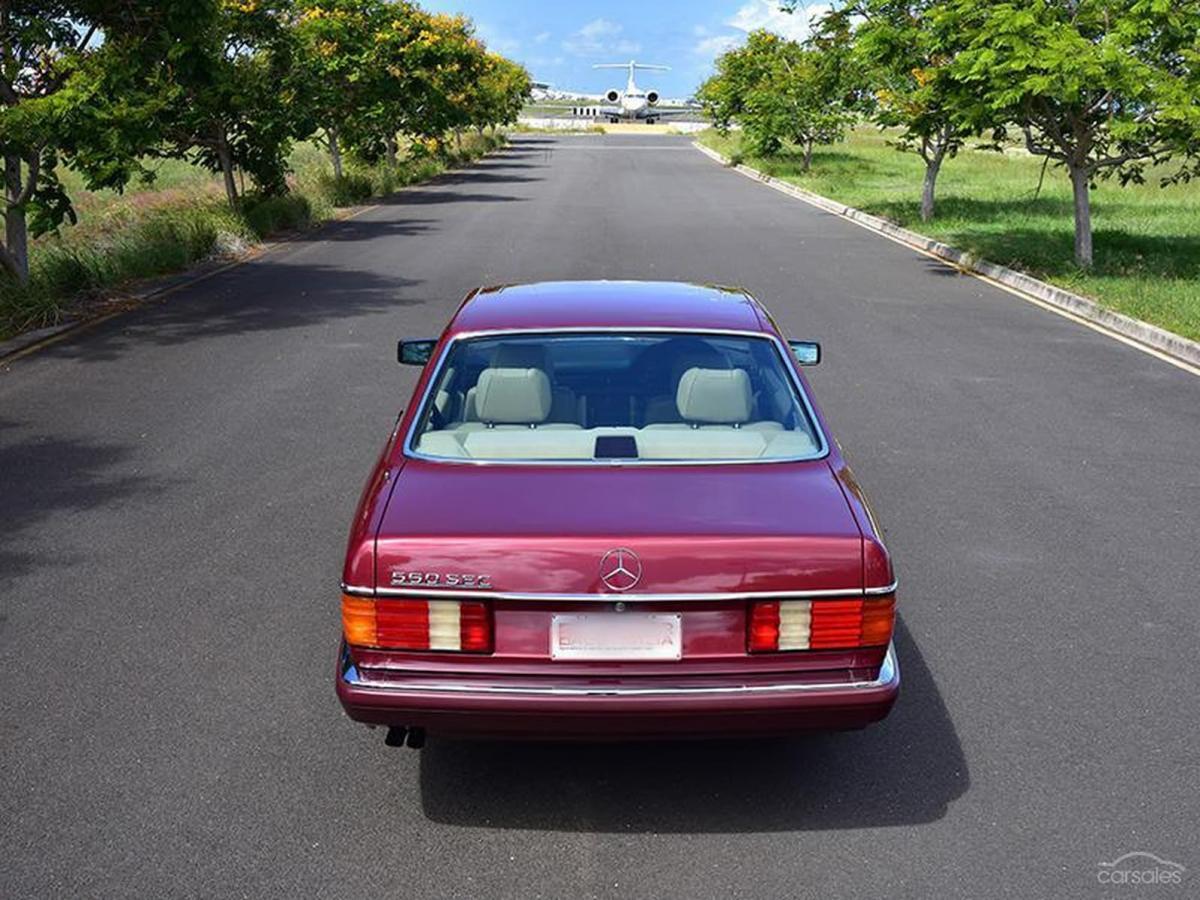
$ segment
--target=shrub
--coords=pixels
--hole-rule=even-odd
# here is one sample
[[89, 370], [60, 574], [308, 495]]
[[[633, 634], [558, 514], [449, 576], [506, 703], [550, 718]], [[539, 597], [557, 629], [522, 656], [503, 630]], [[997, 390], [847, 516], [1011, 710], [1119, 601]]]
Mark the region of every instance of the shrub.
[[343, 207], [356, 205], [370, 198], [373, 194], [373, 185], [369, 176], [358, 173], [348, 173], [339, 178], [329, 173], [321, 173], [317, 179], [318, 190], [334, 207]]
[[312, 206], [308, 198], [302, 195], [291, 193], [279, 196], [264, 197], [256, 195], [250, 195], [244, 198], [242, 213], [248, 227], [255, 236], [261, 238], [279, 231], [300, 229], [309, 225], [313, 220]]

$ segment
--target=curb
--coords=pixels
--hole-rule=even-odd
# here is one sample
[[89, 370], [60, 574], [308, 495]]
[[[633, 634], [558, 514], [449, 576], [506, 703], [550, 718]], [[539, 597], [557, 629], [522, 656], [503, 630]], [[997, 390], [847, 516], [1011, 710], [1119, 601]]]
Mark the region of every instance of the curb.
[[1200, 343], [1106, 308], [1095, 301], [1049, 284], [1024, 273], [974, 257], [968, 253], [854, 208], [773, 177], [745, 165], [730, 166], [730, 160], [718, 152], [695, 141], [693, 147], [724, 166], [805, 202], [947, 262], [964, 271], [994, 282], [1025, 298], [1054, 308], [1108, 332], [1191, 367], [1200, 367]]

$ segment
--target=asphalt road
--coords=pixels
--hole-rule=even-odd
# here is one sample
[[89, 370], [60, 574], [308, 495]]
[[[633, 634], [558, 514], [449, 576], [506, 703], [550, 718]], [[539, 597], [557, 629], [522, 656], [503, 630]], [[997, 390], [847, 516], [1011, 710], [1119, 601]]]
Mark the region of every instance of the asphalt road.
[[[1200, 535], [1200, 379], [719, 167], [675, 137], [527, 137], [481, 165], [395, 199], [0, 371], [0, 896], [898, 897], [1104, 897], [1097, 864], [1140, 849], [1188, 867], [1183, 885], [1113, 891], [1111, 896], [1195, 897], [1200, 890], [1200, 703], [1197, 539]], [[421, 753], [397, 749], [342, 716], [333, 693], [340, 563], [348, 521], [363, 480], [414, 380], [393, 361], [397, 336], [435, 336], [463, 294], [478, 283], [596, 277], [705, 280], [746, 286], [769, 306], [792, 336], [822, 339], [827, 357], [812, 379], [820, 400], [882, 519], [901, 579], [903, 696], [889, 720], [865, 732], [772, 742], [617, 745], [474, 744], [432, 740]]]

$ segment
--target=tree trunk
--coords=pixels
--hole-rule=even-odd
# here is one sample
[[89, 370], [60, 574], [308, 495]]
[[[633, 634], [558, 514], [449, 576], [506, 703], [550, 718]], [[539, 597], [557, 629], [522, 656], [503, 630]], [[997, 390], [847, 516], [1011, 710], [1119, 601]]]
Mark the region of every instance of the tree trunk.
[[330, 155], [335, 177], [340, 180], [343, 176], [342, 159], [336, 130], [332, 128], [327, 129], [329, 145]]
[[21, 198], [24, 187], [22, 180], [21, 158], [17, 156], [6, 156], [5, 161], [5, 193], [8, 202], [4, 208], [5, 226], [5, 244], [0, 255], [0, 265], [21, 284], [27, 284], [29, 279], [28, 245], [25, 204], [12, 205]]
[[921, 221], [929, 221], [933, 218], [935, 209], [935, 195], [936, 183], [943, 159], [940, 153], [927, 160], [923, 184], [921, 204]]
[[223, 177], [227, 199], [231, 207], [236, 209], [239, 199], [233, 167], [232, 156], [224, 130], [219, 128], [217, 138], [217, 154]]
[[389, 135], [385, 138], [386, 158], [387, 164], [392, 167], [398, 166], [397, 153], [398, 149], [396, 137], [393, 135]]
[[462, 132], [460, 128], [455, 128], [454, 131], [456, 147], [456, 152], [460, 154], [462, 153]]
[[1090, 268], [1093, 262], [1093, 246], [1090, 205], [1090, 178], [1087, 168], [1077, 168], [1068, 164], [1074, 192], [1075, 244], [1075, 258], [1078, 265], [1083, 268]]
[[814, 140], [810, 138], [805, 141], [804, 146], [805, 147], [802, 167], [802, 171], [807, 172], [810, 170], [812, 161]]

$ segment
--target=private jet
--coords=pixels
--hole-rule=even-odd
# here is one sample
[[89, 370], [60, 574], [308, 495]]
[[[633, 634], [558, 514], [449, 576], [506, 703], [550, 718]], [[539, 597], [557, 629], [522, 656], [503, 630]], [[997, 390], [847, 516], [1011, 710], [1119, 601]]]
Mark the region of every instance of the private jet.
[[610, 105], [597, 107], [595, 115], [615, 124], [621, 121], [642, 121], [654, 125], [659, 119], [694, 112], [686, 108], [659, 108], [660, 96], [655, 90], [644, 91], [635, 83], [635, 70], [670, 71], [668, 66], [641, 64], [631, 60], [627, 63], [597, 64], [594, 69], [621, 69], [629, 71], [625, 90], [610, 89], [602, 97]]

